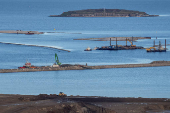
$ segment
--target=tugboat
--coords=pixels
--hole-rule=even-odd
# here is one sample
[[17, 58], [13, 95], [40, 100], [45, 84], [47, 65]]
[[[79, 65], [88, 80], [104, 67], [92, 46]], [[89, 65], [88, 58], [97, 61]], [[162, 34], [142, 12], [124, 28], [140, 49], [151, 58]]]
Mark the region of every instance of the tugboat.
[[89, 47], [84, 50], [85, 51], [91, 51], [93, 50]]
[[99, 47], [95, 47], [94, 50], [99, 50]]
[[26, 61], [25, 65], [22, 66], [24, 67], [18, 67], [19, 69], [28, 68], [37, 68], [35, 66], [31, 65], [31, 63], [27, 61]]
[[27, 68], [31, 67], [31, 63], [27, 61], [26, 62], [24, 66], [23, 64], [23, 67], [27, 67]]

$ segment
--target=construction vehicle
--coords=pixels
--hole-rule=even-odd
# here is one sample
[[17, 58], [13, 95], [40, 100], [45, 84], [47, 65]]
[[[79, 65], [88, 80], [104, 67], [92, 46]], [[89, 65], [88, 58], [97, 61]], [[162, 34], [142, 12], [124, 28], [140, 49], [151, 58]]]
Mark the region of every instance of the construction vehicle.
[[136, 47], [136, 45], [132, 45], [134, 44], [128, 39], [127, 40], [131, 43], [131, 47]]
[[59, 92], [59, 96], [64, 97], [68, 96], [62, 92]]
[[[57, 54], [55, 52], [55, 61], [58, 65], [62, 65], [61, 64], [59, 61]], [[57, 57], [57, 61], [56, 59]]]
[[150, 52], [154, 49], [155, 52], [156, 50], [156, 48], [154, 47], [149, 47], [151, 48], [147, 48], [146, 51], [149, 52]]
[[146, 51], [149, 52], [166, 52], [166, 39], [165, 41], [165, 48], [163, 48], [160, 41], [159, 42], [158, 48], [156, 50], [155, 45], [155, 40], [154, 43], [154, 47], [147, 48]]

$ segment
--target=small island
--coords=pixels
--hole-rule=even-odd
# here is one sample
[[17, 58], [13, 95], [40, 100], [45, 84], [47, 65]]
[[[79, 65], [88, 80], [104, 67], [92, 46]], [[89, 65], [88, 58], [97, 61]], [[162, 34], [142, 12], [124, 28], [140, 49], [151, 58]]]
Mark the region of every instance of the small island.
[[88, 9], [86, 10], [80, 10], [72, 11], [64, 12], [60, 15], [51, 15], [48, 17], [156, 17], [160, 15], [150, 15], [144, 12], [130, 10], [120, 9]]

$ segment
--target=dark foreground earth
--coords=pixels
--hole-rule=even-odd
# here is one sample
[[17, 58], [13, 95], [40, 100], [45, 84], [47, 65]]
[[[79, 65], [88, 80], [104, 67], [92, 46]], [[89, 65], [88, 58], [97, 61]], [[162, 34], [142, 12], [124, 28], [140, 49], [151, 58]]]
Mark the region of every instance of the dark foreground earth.
[[79, 96], [69, 96], [65, 97], [59, 96], [55, 94], [51, 95], [42, 94], [38, 95], [14, 95], [0, 94], [0, 113], [170, 113], [170, 99], [164, 98], [130, 98], [100, 97]]

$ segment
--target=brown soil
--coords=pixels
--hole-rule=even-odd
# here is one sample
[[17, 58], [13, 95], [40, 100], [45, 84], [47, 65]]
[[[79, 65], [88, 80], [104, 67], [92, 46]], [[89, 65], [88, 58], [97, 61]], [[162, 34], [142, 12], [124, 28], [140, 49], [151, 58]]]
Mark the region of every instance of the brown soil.
[[170, 99], [162, 98], [120, 98], [100, 97], [87, 97], [73, 96], [63, 97], [53, 94], [55, 95], [48, 95], [44, 94], [36, 95], [7, 95], [1, 94], [0, 97], [0, 109], [1, 113], [144, 113], [148, 113], [164, 110], [170, 110]]

